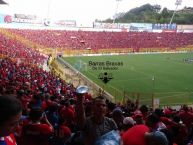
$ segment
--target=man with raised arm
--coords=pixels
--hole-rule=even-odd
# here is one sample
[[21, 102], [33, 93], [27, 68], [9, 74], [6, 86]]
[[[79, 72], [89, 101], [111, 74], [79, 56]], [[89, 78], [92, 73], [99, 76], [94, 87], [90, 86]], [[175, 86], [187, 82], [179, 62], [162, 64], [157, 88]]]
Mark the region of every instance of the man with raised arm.
[[84, 97], [82, 94], [78, 94], [77, 97], [77, 103], [76, 108], [77, 114], [78, 124], [82, 130], [84, 134], [84, 137], [85, 145], [94, 145], [97, 140], [100, 137], [105, 134], [113, 130], [117, 130], [117, 126], [113, 119], [109, 118], [105, 116], [106, 114], [107, 109], [106, 104], [106, 100], [104, 97], [100, 96], [93, 99], [92, 110], [92, 115], [86, 118], [84, 109], [83, 100], [84, 102]]

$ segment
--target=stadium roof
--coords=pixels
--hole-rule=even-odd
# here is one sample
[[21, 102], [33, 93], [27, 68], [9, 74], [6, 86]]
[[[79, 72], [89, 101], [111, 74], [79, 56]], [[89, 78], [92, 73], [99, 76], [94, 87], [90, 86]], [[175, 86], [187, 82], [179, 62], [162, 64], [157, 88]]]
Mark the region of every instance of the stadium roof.
[[0, 0], [0, 4], [8, 4], [2, 0]]

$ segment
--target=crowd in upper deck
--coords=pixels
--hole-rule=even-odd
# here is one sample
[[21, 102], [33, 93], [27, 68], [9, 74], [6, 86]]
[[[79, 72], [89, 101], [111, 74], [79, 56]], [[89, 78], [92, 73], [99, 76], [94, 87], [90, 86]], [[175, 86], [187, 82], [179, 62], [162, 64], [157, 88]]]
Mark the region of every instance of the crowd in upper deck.
[[193, 41], [191, 38], [193, 37], [193, 33], [163, 33], [141, 32], [104, 32], [106, 31], [101, 32], [81, 31], [82, 30], [77, 31], [55, 30], [24, 30], [12, 29], [10, 31], [21, 36], [46, 47], [57, 48], [62, 48], [81, 49], [88, 48], [97, 49], [101, 49], [124, 48], [132, 48], [136, 49], [145, 48], [169, 48], [173, 49], [181, 47], [185, 47], [189, 45], [193, 45]]

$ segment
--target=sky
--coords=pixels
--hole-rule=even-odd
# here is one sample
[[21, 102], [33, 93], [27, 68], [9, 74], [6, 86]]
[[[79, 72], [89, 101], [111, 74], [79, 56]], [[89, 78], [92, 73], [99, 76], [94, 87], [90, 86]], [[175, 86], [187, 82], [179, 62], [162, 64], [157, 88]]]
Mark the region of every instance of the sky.
[[[158, 4], [162, 6], [162, 8], [166, 7], [170, 9], [175, 9], [175, 4], [176, 0], [122, 0], [118, 2], [115, 0], [3, 0], [8, 3], [10, 4], [6, 6], [5, 5], [1, 6], [0, 7], [0, 13], [4, 13], [13, 14], [17, 13], [21, 14], [31, 14], [36, 15], [43, 18], [58, 19], [71, 20], [75, 20], [79, 23], [90, 23], [94, 21], [96, 19], [103, 20], [108, 18], [112, 18], [112, 16], [116, 13], [116, 9], [117, 13], [122, 12], [126, 12], [131, 9], [148, 3], [153, 4]], [[193, 7], [193, 0], [182, 0], [182, 4], [177, 8], [180, 9], [184, 7], [184, 6]], [[118, 4], [118, 8], [117, 9], [117, 4]]]

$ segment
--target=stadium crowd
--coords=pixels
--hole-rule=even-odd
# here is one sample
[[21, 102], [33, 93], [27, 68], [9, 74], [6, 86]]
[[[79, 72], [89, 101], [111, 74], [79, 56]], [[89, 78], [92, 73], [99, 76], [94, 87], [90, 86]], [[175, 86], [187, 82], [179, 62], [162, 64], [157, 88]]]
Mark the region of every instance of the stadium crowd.
[[193, 38], [193, 33], [162, 33], [140, 32], [102, 32], [80, 31], [82, 30], [77, 31], [55, 30], [26, 30], [14, 29], [10, 29], [10, 31], [14, 34], [18, 34], [23, 37], [37, 43], [46, 47], [57, 48], [66, 48], [77, 49], [84, 48], [101, 49], [124, 48], [131, 48], [135, 50], [133, 51], [140, 51], [140, 49], [145, 48], [167, 48], [172, 49], [184, 47], [189, 45], [193, 45], [193, 40], [188, 38]]
[[[193, 140], [193, 109], [183, 104], [180, 110], [176, 110], [169, 108], [154, 110], [145, 105], [139, 106], [139, 101], [133, 102], [129, 100], [125, 104], [113, 103], [101, 96], [92, 96], [88, 93], [81, 94], [76, 92], [76, 88], [72, 84], [68, 83], [49, 72], [44, 71], [42, 68], [32, 64], [31, 62], [25, 61], [19, 63], [11, 58], [16, 57], [32, 58], [37, 61], [42, 61], [46, 59], [34, 51], [26, 48], [17, 42], [0, 36], [1, 41], [1, 51], [6, 57], [0, 59], [0, 145], [16, 145], [16, 141], [18, 145], [122, 145], [191, 145]], [[43, 35], [40, 31], [35, 33], [31, 30], [27, 31], [21, 30], [13, 30], [41, 42], [45, 45], [59, 44], [57, 46], [63, 43], [56, 43], [56, 36], [70, 35], [78, 35], [77, 32], [68, 32], [62, 31], [62, 35], [55, 34], [57, 31], [44, 31]], [[104, 42], [108, 47], [112, 47], [111, 42], [120, 34], [114, 33], [100, 32], [100, 36], [94, 32], [79, 32], [81, 35], [77, 36], [82, 39], [82, 35], [91, 41], [95, 38]], [[144, 35], [143, 39], [151, 41], [153, 34], [141, 33], [142, 34], [132, 33], [132, 35]], [[184, 39], [179, 39], [180, 44], [187, 44], [183, 40], [190, 37], [191, 34], [184, 35], [175, 33], [176, 37], [183, 35]], [[158, 34], [168, 38], [173, 34]], [[51, 36], [49, 33], [53, 34], [52, 37], [53, 41], [48, 41]], [[127, 32], [119, 36], [125, 38]], [[57, 41], [68, 39], [67, 36]], [[40, 34], [45, 37], [40, 37], [34, 34]], [[134, 45], [137, 41], [132, 40]], [[165, 43], [169, 43], [169, 38]], [[106, 39], [102, 38], [107, 35]], [[92, 33], [92, 39], [90, 36]], [[115, 42], [115, 47], [117, 47]], [[114, 41], [118, 42], [119, 40]]]
[[44, 61], [46, 57], [38, 52], [37, 50], [33, 50], [33, 49], [27, 47], [23, 44], [17, 40], [15, 39], [11, 39], [7, 37], [6, 37], [2, 34], [0, 34], [0, 54], [1, 56], [5, 56], [22, 61], [24, 60], [26, 62], [34, 64], [42, 64]]

